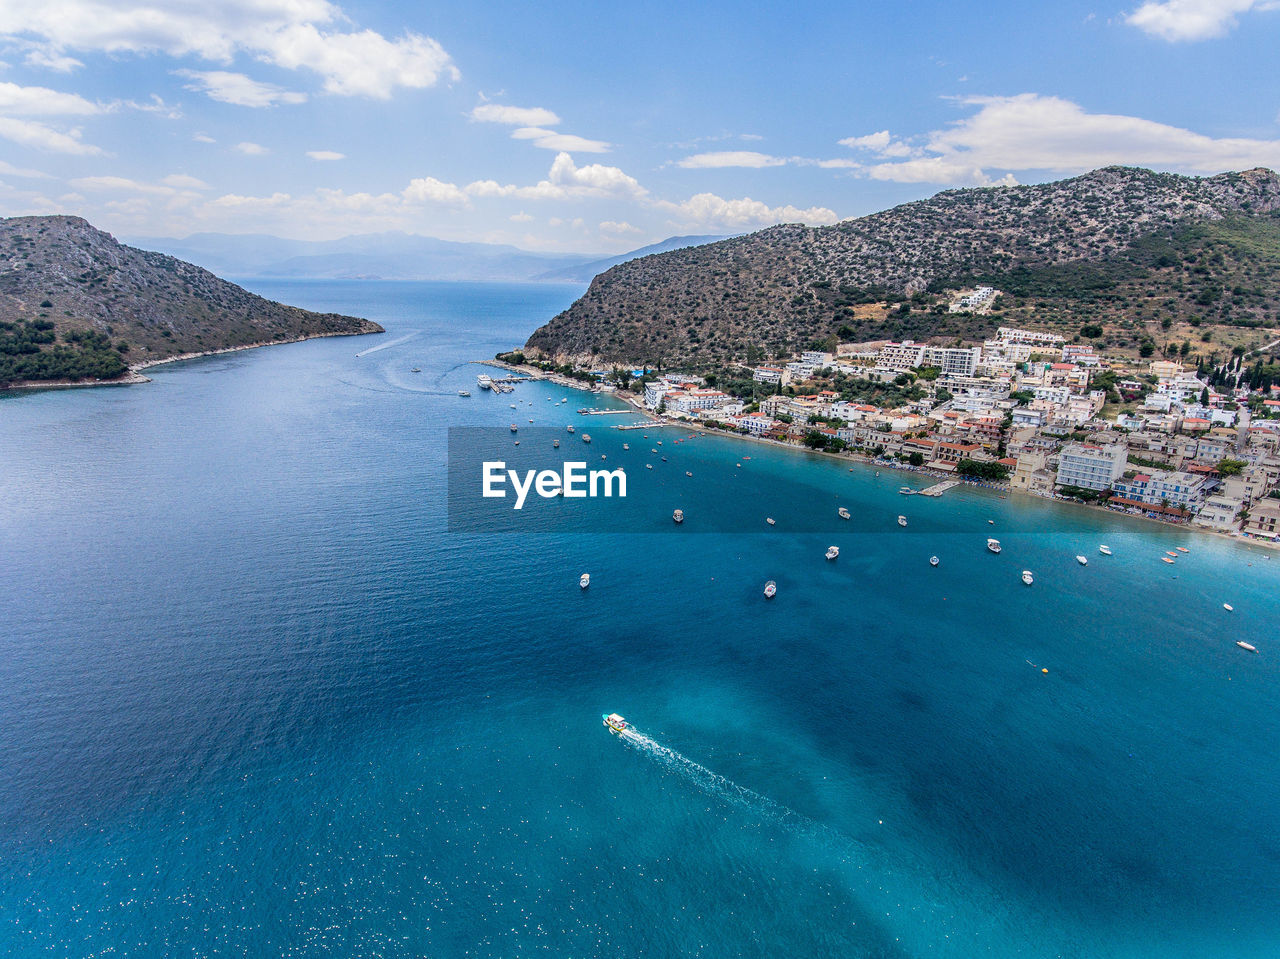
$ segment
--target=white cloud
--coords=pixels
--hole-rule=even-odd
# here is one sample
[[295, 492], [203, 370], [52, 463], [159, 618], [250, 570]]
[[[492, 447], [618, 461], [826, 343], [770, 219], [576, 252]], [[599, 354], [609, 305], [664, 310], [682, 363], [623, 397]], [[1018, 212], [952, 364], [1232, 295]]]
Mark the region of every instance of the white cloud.
[[603, 141], [593, 140], [536, 127], [522, 127], [512, 132], [511, 138], [522, 140], [532, 140], [534, 145], [540, 148], [561, 151], [600, 153], [608, 152], [612, 145]]
[[979, 109], [974, 114], [926, 136], [920, 156], [900, 162], [884, 162], [868, 167], [868, 175], [874, 179], [918, 183], [923, 182], [953, 185], [981, 185], [1002, 181], [987, 171], [1026, 171], [1079, 172], [1110, 165], [1132, 165], [1194, 173], [1214, 173], [1263, 166], [1280, 167], [1280, 140], [1210, 137], [1196, 132], [1133, 116], [1088, 113], [1079, 105], [1065, 99], [1034, 94], [1025, 94], [1009, 97], [972, 97], [959, 102]]
[[787, 159], [752, 151], [722, 151], [696, 154], [678, 161], [677, 165], [688, 169], [739, 168], [762, 168], [786, 165]]
[[638, 234], [644, 232], [626, 221], [620, 221], [606, 220], [599, 223], [599, 228], [602, 232], [615, 235]]
[[46, 151], [74, 155], [102, 155], [103, 151], [98, 147], [82, 142], [80, 131], [74, 129], [64, 133], [38, 121], [0, 116], [0, 137], [20, 145]]
[[337, 161], [345, 159], [346, 155], [339, 152], [328, 150], [315, 150], [306, 152], [306, 156], [317, 161]]
[[0, 175], [14, 176], [16, 177], [38, 179], [49, 179], [49, 175], [41, 171], [16, 167], [0, 159]]
[[1126, 22], [1150, 34], [1171, 42], [1203, 40], [1223, 36], [1238, 25], [1237, 15], [1252, 10], [1274, 10], [1280, 5], [1271, 0], [1158, 0], [1150, 0], [1126, 16]]
[[81, 61], [73, 57], [57, 54], [44, 48], [36, 47], [29, 52], [25, 58], [26, 65], [47, 69], [62, 73], [68, 73], [83, 65]]
[[552, 111], [542, 108], [525, 108], [488, 103], [476, 106], [470, 113], [471, 119], [482, 122], [490, 122], [523, 127], [539, 127], [556, 126], [561, 122], [559, 117]]
[[190, 190], [205, 190], [209, 189], [209, 185], [196, 177], [184, 174], [172, 174], [163, 178], [161, 182], [165, 185], [179, 189]]
[[214, 138], [202, 133], [197, 133], [192, 136], [192, 139], [196, 142], [211, 144], [217, 142]]
[[460, 76], [449, 56], [434, 39], [408, 31], [392, 41], [372, 30], [350, 31], [348, 18], [338, 6], [325, 0], [219, 0], [215, 2], [154, 3], [147, 0], [43, 0], [0, 3], [0, 35], [30, 44], [33, 37], [42, 55], [55, 61], [71, 51], [144, 54], [161, 53], [175, 57], [194, 55], [212, 62], [229, 63], [241, 52], [286, 69], [308, 69], [320, 75], [326, 93], [386, 98], [398, 87], [421, 88], [433, 86], [443, 77], [455, 80]]
[[170, 196], [178, 191], [172, 186], [146, 183], [123, 177], [108, 175], [100, 175], [73, 179], [68, 182], [74, 189], [92, 192], [103, 192], [113, 194], [131, 193]]
[[455, 184], [444, 182], [432, 177], [413, 178], [402, 193], [405, 200], [412, 202], [425, 202], [468, 206], [470, 202], [466, 193]]
[[594, 164], [577, 167], [569, 153], [559, 153], [553, 162], [547, 178], [532, 186], [501, 185], [492, 180], [475, 181], [464, 188], [467, 195], [475, 197], [499, 197], [512, 196], [538, 200], [596, 197], [628, 197], [636, 199], [646, 196], [648, 191], [635, 180], [617, 167]]
[[273, 84], [256, 81], [241, 73], [222, 71], [200, 71], [181, 69], [173, 72], [191, 81], [185, 85], [186, 89], [207, 94], [213, 100], [241, 106], [258, 108], [274, 106], [278, 104], [297, 104], [307, 101], [306, 94], [287, 90]]
[[91, 115], [105, 112], [103, 107], [76, 94], [59, 92], [45, 87], [26, 87], [8, 82], [0, 82], [0, 114], [8, 116]]
[[531, 222], [536, 218], [529, 214], [521, 211], [508, 217], [509, 221], [516, 223], [524, 223]]
[[711, 193], [700, 193], [679, 204], [661, 200], [656, 205], [675, 214], [680, 225], [716, 226], [733, 228], [763, 226], [786, 222], [802, 222], [814, 225], [825, 225], [837, 222], [839, 217], [831, 210], [823, 207], [800, 209], [790, 205], [771, 207], [762, 202], [746, 198], [727, 200]]
[[841, 139], [838, 144], [857, 150], [868, 151], [883, 157], [907, 157], [919, 153], [917, 149], [898, 139], [893, 138], [888, 131], [884, 130], [868, 135]]
[[242, 154], [250, 156], [257, 156], [264, 155], [270, 152], [268, 148], [256, 143], [247, 141], [237, 143], [234, 149]]

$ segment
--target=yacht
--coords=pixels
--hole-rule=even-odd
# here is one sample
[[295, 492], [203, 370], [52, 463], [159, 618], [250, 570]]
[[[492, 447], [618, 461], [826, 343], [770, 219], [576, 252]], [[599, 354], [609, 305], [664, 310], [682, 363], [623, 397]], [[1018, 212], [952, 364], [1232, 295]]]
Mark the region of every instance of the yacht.
[[844, 507], [838, 507], [838, 514], [842, 519], [847, 520], [851, 519], [851, 515], [848, 509]]
[[477, 376], [477, 384], [481, 389], [488, 390], [492, 388], [492, 381], [491, 377], [485, 374], [481, 374]]
[[589, 573], [583, 573], [580, 577], [579, 584], [581, 589], [585, 589], [589, 587], [590, 583], [590, 578]]
[[1021, 574], [1021, 579], [1024, 584], [1029, 586], [1033, 584], [1034, 581], [1032, 572], [1028, 570], [1023, 570]]
[[1099, 545], [1099, 553], [1108, 556], [1112, 555], [1112, 551], [1109, 546], [1105, 545]]
[[567, 425], [566, 429], [568, 433], [572, 434], [576, 431], [573, 425]]
[[1257, 653], [1258, 651], [1256, 647], [1249, 643], [1244, 641], [1237, 641], [1235, 645], [1249, 652]]
[[615, 713], [611, 714], [603, 715], [603, 725], [615, 733], [623, 733], [629, 730], [630, 726], [621, 715]]
[[833, 544], [826, 550], [825, 556], [827, 560], [835, 560], [839, 554], [839, 548]]
[[999, 554], [1002, 548], [1000, 543], [997, 539], [991, 538], [987, 538], [987, 549], [994, 554]]
[[470, 392], [466, 390], [459, 390], [457, 394], [461, 397], [470, 397]]
[[413, 373], [420, 373], [421, 369], [417, 367], [415, 367], [411, 369], [412, 374]]
[[764, 596], [768, 599], [772, 599], [776, 594], [777, 589], [775, 581], [770, 580], [765, 584], [764, 591]]
[[676, 524], [682, 524], [684, 520], [684, 515], [682, 509], [676, 508], [673, 513], [673, 519]]
[[1087, 558], [1083, 555], [1077, 555], [1076, 559], [1079, 564], [1083, 566], [1087, 566], [1088, 562]]
[[906, 517], [903, 515], [899, 515], [897, 518], [897, 522], [899, 526], [904, 527], [908, 526]]
[[935, 555], [930, 557], [929, 564], [933, 567], [937, 567], [940, 561], [938, 557]]

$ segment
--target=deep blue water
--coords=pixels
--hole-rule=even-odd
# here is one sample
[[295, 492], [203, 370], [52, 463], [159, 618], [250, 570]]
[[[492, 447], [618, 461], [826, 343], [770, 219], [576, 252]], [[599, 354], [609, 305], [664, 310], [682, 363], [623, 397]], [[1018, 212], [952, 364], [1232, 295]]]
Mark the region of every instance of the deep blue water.
[[[311, 341], [157, 368], [147, 386], [44, 393], [0, 400], [0, 953], [9, 956], [915, 956], [1262, 957], [1280, 941], [1280, 646], [1275, 633], [1278, 560], [1253, 547], [1035, 500], [959, 488], [934, 501], [896, 495], [907, 476], [722, 438], [609, 430], [629, 417], [577, 417], [574, 408], [609, 402], [543, 383], [500, 397], [474, 389], [474, 361], [517, 343], [580, 290], [545, 286], [256, 282], [258, 291], [304, 306], [370, 315], [388, 327], [385, 336]], [[448, 426], [504, 428], [517, 418], [525, 437], [512, 462], [551, 465], [547, 437], [570, 422], [593, 433], [589, 454], [628, 469], [628, 499], [543, 502], [501, 535], [448, 531]], [[646, 735], [626, 742], [604, 732], [599, 714], [618, 710]], [[1178, 544], [1192, 549], [1170, 568], [1157, 559]], [[1002, 556], [984, 552], [986, 535], [1002, 538]]]

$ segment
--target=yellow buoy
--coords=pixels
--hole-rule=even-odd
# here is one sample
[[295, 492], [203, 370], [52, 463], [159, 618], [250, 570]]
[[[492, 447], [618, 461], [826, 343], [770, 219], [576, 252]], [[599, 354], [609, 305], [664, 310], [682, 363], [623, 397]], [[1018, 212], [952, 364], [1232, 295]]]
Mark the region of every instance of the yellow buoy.
[[1042, 673], [1046, 674], [1050, 671], [1046, 668], [1042, 668]]

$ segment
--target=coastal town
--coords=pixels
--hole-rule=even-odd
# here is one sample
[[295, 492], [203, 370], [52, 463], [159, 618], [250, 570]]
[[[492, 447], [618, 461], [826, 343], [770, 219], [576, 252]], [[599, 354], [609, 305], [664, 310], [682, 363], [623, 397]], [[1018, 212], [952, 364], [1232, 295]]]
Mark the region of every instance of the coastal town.
[[[652, 415], [840, 455], [997, 486], [1019, 493], [1070, 500], [1219, 533], [1267, 541], [1280, 540], [1280, 381], [1274, 382], [1263, 358], [1240, 351], [1218, 366], [1186, 362], [1178, 356], [1151, 358], [1109, 355], [1084, 338], [1001, 326], [981, 344], [944, 346], [917, 342], [831, 343], [781, 359], [714, 373], [572, 369], [574, 378], [613, 392]], [[956, 303], [977, 312], [996, 291], [980, 287]], [[518, 354], [503, 354], [499, 360], [524, 361]], [[534, 364], [545, 375], [551, 364]]]

